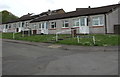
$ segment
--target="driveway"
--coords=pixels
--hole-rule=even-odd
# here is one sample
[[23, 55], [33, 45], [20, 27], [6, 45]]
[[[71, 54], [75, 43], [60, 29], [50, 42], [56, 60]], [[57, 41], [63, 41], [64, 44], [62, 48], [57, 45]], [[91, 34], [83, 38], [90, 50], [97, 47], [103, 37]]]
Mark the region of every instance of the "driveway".
[[[76, 46], [69, 46], [59, 45], [36, 43], [38, 44], [32, 43], [34, 44], [25, 44], [25, 42], [21, 43], [7, 41], [3, 41], [3, 47], [2, 45], [3, 51], [3, 75], [117, 75], [118, 73], [118, 53], [116, 50], [112, 50], [106, 49], [107, 51], [101, 49], [105, 49], [101, 47], [96, 47], [96, 49], [87, 47], [85, 48], [86, 47]], [[72, 47], [74, 48], [71, 48]]]

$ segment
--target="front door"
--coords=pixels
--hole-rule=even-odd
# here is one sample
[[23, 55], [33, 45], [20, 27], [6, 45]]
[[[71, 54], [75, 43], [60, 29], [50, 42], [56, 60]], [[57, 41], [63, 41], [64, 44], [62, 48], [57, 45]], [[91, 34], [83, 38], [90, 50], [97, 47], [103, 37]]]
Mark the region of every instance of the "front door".
[[80, 21], [80, 29], [79, 27], [80, 31], [79, 29], [80, 33], [81, 34], [89, 34], [89, 27], [87, 23], [89, 23], [87, 21], [87, 17], [81, 17], [79, 21]]
[[37, 34], [37, 30], [33, 30], [33, 35]]
[[19, 28], [18, 29], [17, 27], [16, 32], [19, 32]]
[[48, 34], [48, 23], [47, 22], [43, 22], [42, 24], [41, 22], [41, 34]]

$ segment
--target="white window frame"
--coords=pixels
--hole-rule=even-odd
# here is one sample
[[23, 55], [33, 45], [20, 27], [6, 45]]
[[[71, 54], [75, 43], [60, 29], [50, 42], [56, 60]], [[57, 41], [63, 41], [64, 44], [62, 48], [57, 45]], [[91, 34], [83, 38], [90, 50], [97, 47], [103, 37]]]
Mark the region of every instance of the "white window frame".
[[[50, 22], [50, 28], [52, 29], [56, 29], [56, 22]], [[54, 28], [51, 27], [54, 26]]]
[[43, 21], [41, 24], [41, 29], [44, 29], [45, 27], [45, 23]]
[[[75, 19], [73, 20], [74, 22], [73, 27], [79, 27], [80, 26], [80, 22], [79, 19]], [[77, 24], [78, 22], [78, 26]]]
[[22, 22], [22, 28], [24, 28], [24, 24], [26, 23]]
[[39, 25], [38, 24], [39, 28], [40, 30], [41, 28], [41, 24], [43, 23], [38, 23]]
[[[62, 29], [63, 28], [69, 28], [69, 21], [68, 20], [64, 20], [63, 23]], [[64, 26], [67, 24], [68, 24], [68, 27]]]
[[[95, 26], [104, 26], [104, 17], [103, 16], [99, 16], [96, 16], [92, 17], [92, 25]], [[95, 25], [94, 22], [97, 21], [98, 23], [98, 25]], [[102, 24], [101, 24], [101, 20], [102, 21]], [[102, 20], [101, 19], [101, 17], [102, 17]]]
[[[79, 25], [82, 26], [88, 26], [87, 23], [87, 17], [81, 17], [80, 16], [79, 23], [80, 21]], [[81, 25], [81, 22], [82, 18], [84, 18], [84, 25]]]

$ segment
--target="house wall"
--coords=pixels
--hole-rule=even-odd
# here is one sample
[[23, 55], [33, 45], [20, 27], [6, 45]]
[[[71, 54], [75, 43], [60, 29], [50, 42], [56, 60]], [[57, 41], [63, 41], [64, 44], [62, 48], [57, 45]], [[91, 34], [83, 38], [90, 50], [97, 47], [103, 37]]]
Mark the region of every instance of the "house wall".
[[[19, 22], [15, 22], [13, 23], [3, 24], [2, 27], [2, 32], [17, 32], [17, 28], [19, 28], [19, 24], [20, 26]], [[6, 26], [7, 24], [7, 28]], [[19, 32], [19, 31], [18, 30], [18, 32]]]
[[2, 32], [2, 26], [4, 25], [0, 25], [0, 32]]
[[118, 22], [120, 25], [120, 6], [118, 9]]
[[[89, 29], [90, 34], [104, 34], [105, 32], [105, 18], [104, 14], [99, 14], [101, 15], [94, 15], [87, 17], [89, 18], [88, 21], [89, 19], [88, 23]], [[102, 16], [103, 18], [103, 22], [104, 20], [103, 25], [93, 26], [92, 21], [93, 23], [92, 18], [95, 17], [98, 16]]]
[[[71, 30], [69, 29], [73, 28], [73, 22], [74, 24], [73, 20], [79, 18], [77, 17], [73, 18], [69, 18], [56, 20], [48, 21], [51, 22], [56, 22], [56, 29], [51, 29], [49, 24], [49, 34], [57, 34], [55, 33], [64, 31], [66, 32], [61, 33], [64, 34], [70, 34], [71, 32], [72, 31], [68, 31], [66, 30]], [[65, 20], [69, 21], [69, 27], [67, 28], [63, 28], [63, 21], [65, 21]], [[77, 33], [79, 33], [79, 28], [75, 28], [77, 29]]]
[[[107, 24], [107, 33], [114, 33], [114, 26], [115, 24], [120, 24], [120, 20], [118, 21], [118, 17], [119, 17], [118, 15], [120, 14], [119, 12], [118, 9], [114, 10], [113, 12], [109, 13], [106, 15], [106, 18], [107, 18], [107, 23], [106, 24]], [[120, 10], [120, 7], [119, 7]], [[119, 14], [118, 13], [119, 13]]]
[[[68, 18], [64, 19], [54, 20], [49, 21], [48, 30], [48, 34], [55, 34], [58, 32], [66, 31], [61, 34], [71, 34], [71, 31], [67, 31], [67, 30], [71, 30], [71, 28], [76, 28], [77, 32], [78, 35], [80, 32], [80, 31], [79, 27], [75, 27], [73, 26], [74, 22], [74, 19], [80, 19], [81, 15], [80, 17]], [[92, 17], [99, 16], [103, 16], [103, 21], [106, 21], [105, 20], [105, 18], [104, 14], [100, 14], [102, 15], [93, 15], [88, 17], [89, 19], [88, 25], [89, 27], [90, 34], [99, 33], [104, 34], [105, 32], [105, 22], [104, 23], [104, 25], [94, 26], [92, 24]], [[63, 21], [65, 21], [65, 20], [69, 21], [69, 27], [67, 28], [63, 28]], [[56, 22], [56, 29], [51, 29], [50, 24], [50, 22]], [[32, 30], [36, 30], [35, 29], [33, 25], [40, 26], [38, 24], [43, 22], [37, 22], [35, 23], [31, 23], [32, 29]], [[40, 28], [37, 28], [37, 33], [40, 34], [41, 30]]]
[[[94, 34], [98, 33], [103, 34], [105, 33], [105, 18], [104, 14], [100, 14], [102, 15], [93, 15], [88, 17], [89, 19], [88, 25], [89, 27], [90, 34]], [[78, 35], [80, 32], [79, 27], [75, 27], [73, 26], [74, 22], [73, 20], [75, 19], [79, 19], [81, 17], [73, 17], [75, 18], [71, 18], [56, 20], [52, 20], [57, 22], [56, 23], [57, 28], [55, 29], [49, 29], [49, 34], [55, 34], [57, 32], [68, 30], [72, 28], [76, 28]], [[94, 16], [103, 16], [104, 25], [94, 26], [92, 24], [92, 17], [96, 17]], [[64, 19], [65, 20], [68, 20], [69, 22], [69, 28], [62, 28], [63, 24]], [[69, 34], [72, 32], [70, 31], [68, 32], [62, 33], [65, 34]], [[50, 22], [51, 22], [51, 21], [50, 20]]]
[[2, 30], [4, 30], [1, 32], [6, 32], [4, 33], [8, 32], [8, 27], [5, 26], [8, 25], [9, 27], [9, 24], [3, 24]]

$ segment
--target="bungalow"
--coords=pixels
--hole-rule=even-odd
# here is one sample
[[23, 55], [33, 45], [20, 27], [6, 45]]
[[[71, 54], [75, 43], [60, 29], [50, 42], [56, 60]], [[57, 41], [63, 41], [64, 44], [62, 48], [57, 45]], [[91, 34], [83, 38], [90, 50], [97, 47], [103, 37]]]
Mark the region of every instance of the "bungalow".
[[27, 30], [28, 25], [30, 21], [31, 20], [37, 17], [39, 17], [39, 15], [30, 16], [32, 15], [28, 13], [27, 15], [23, 15], [23, 16], [17, 19], [9, 21], [8, 22], [2, 23], [2, 29], [3, 31], [1, 32], [20, 32], [24, 30]]
[[[14, 28], [18, 27], [15, 25], [19, 25], [18, 21], [17, 23], [18, 19], [14, 20], [13, 20], [3, 23], [2, 22], [1, 28], [2, 32], [16, 32], [18, 31]], [[13, 22], [14, 22], [14, 23], [13, 24]]]
[[[59, 9], [55, 10], [48, 10], [47, 12], [43, 12], [39, 15], [41, 16], [37, 18], [35, 18], [35, 20], [39, 18], [43, 18], [48, 16], [60, 14], [65, 14], [65, 11], [62, 9]], [[41, 31], [39, 30], [41, 26], [42, 25], [49, 25], [46, 23], [41, 23], [41, 25], [38, 25], [33, 24], [29, 23], [29, 25], [32, 31], [32, 34], [41, 34]], [[48, 30], [45, 30], [44, 34], [48, 34]], [[48, 26], [46, 26], [46, 27], [47, 27]]]
[[55, 34], [56, 32], [66, 31], [65, 33], [63, 34], [67, 34], [71, 33], [67, 31], [65, 30], [71, 30], [72, 28], [76, 29], [77, 33], [80, 34], [89, 34], [100, 33], [104, 34], [109, 33], [114, 33], [114, 25], [116, 24], [120, 24], [120, 18], [119, 20], [120, 16], [119, 17], [120, 13], [120, 4], [113, 4], [115, 5], [101, 6], [103, 7], [89, 8], [91, 7], [87, 8], [77, 8], [76, 11], [69, 12], [60, 14], [50, 15], [42, 17], [40, 17], [31, 21], [30, 24], [31, 27], [36, 27], [36, 30], [38, 34]]
[[37, 15], [33, 15], [29, 13], [27, 15], [23, 15], [23, 16], [15, 20], [12, 20], [5, 23], [2, 23], [1, 28], [2, 28], [2, 32], [18, 32], [32, 30], [32, 34], [36, 34], [36, 27], [35, 29], [32, 27], [30, 27], [29, 22], [33, 20], [33, 19], [37, 19], [39, 17], [44, 17], [45, 16], [59, 14], [64, 13], [66, 12], [62, 9], [59, 9], [55, 10], [51, 10], [53, 11], [49, 10], [47, 12], [43, 12], [43, 13]]

